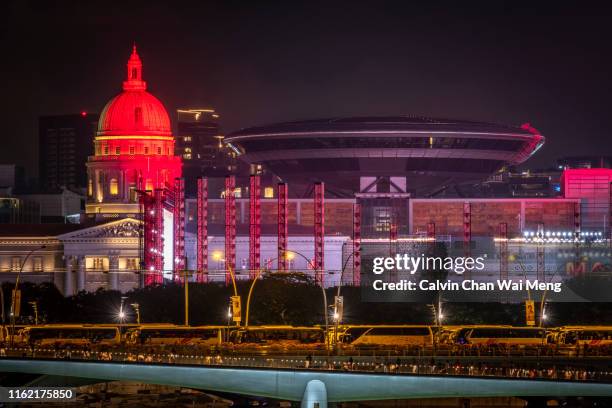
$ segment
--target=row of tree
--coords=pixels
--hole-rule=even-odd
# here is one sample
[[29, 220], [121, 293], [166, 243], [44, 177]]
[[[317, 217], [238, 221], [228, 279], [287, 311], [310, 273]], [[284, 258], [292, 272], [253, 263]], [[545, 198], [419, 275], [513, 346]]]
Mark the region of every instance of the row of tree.
[[[37, 302], [40, 322], [105, 323], [118, 322], [118, 314], [123, 296], [127, 322], [134, 322], [137, 317], [131, 304], [139, 304], [142, 322], [162, 322], [182, 324], [184, 317], [184, 289], [182, 285], [172, 283], [133, 290], [122, 295], [119, 291], [99, 290], [95, 292], [81, 292], [73, 296], [65, 298], [52, 283], [37, 284], [25, 283], [20, 286], [22, 290], [22, 304], [19, 322], [26, 323], [33, 322], [34, 312], [29, 302]], [[268, 275], [256, 284], [250, 307], [250, 325], [268, 324], [312, 325], [324, 323], [323, 291], [307, 276], [297, 273]], [[357, 324], [377, 323], [382, 324], [432, 324], [434, 320], [433, 308], [428, 303], [363, 303], [361, 289], [357, 287], [343, 287], [344, 307], [343, 322]], [[512, 303], [447, 303], [442, 305], [443, 313], [443, 324], [502, 324], [523, 325], [525, 320], [524, 304]], [[229, 297], [234, 293], [232, 287], [217, 283], [189, 284], [190, 323], [194, 325], [215, 324], [228, 324]], [[612, 303], [552, 303], [547, 305], [548, 325], [586, 324], [612, 324]], [[12, 284], [6, 282], [1, 286], [4, 293], [4, 318], [7, 323], [11, 299]], [[244, 315], [247, 296], [251, 282], [237, 282], [238, 291], [242, 298]], [[326, 292], [330, 305], [337, 293], [337, 288], [329, 288]]]

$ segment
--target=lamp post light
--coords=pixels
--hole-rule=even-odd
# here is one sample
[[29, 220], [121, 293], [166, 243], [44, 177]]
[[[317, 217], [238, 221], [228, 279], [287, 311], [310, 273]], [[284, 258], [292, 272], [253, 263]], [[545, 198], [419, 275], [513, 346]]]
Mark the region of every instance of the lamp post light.
[[[250, 302], [253, 291], [256, 283], [263, 272], [261, 269], [257, 271], [257, 274], [253, 280], [250, 287], [247, 299], [245, 319], [245, 327], [248, 327], [249, 321]], [[297, 255], [303, 258], [311, 268], [315, 271], [316, 276], [316, 269], [310, 260], [306, 256], [299, 252], [291, 250], [285, 249], [283, 256], [287, 257], [287, 259], [293, 259], [293, 256], [289, 254]], [[321, 285], [322, 292], [324, 305], [325, 329], [326, 335], [329, 330], [328, 303], [327, 302], [327, 297], [324, 286]], [[267, 263], [270, 264], [278, 258], [274, 258]], [[326, 340], [326, 349], [328, 349], [328, 343]]]
[[[237, 286], [236, 281], [235, 272], [223, 257], [223, 253], [219, 251], [214, 251], [212, 255], [213, 260], [215, 260], [218, 262], [224, 262], [231, 278], [233, 289], [234, 294], [233, 298], [237, 298], [240, 299], [240, 297], [237, 290]], [[236, 317], [236, 325], [240, 327], [240, 316], [237, 312]], [[231, 319], [232, 298], [230, 298], [230, 317]], [[238, 305], [240, 305], [240, 301], [238, 301]], [[228, 321], [228, 327], [229, 325], [229, 319]]]
[[29, 257], [35, 252], [42, 249], [46, 249], [46, 245], [42, 245], [39, 247], [31, 250], [26, 256], [21, 264], [16, 278], [14, 290], [13, 289], [11, 300], [10, 316], [11, 320], [11, 332], [10, 341], [11, 347], [14, 343], [15, 322], [17, 307], [17, 295], [18, 293], [21, 274], [26, 263]]
[[136, 314], [136, 318], [137, 324], [140, 324], [140, 318], [141, 320], [139, 304], [137, 303], [132, 303], [131, 305], [133, 309], [134, 309]]
[[126, 314], [124, 310], [124, 306], [125, 300], [128, 298], [125, 296], [121, 296], [121, 300], [120, 307], [118, 315], [120, 322], [120, 326], [123, 326], [125, 320]]
[[35, 321], [35, 325], [38, 325], [38, 315], [39, 317], [38, 310], [38, 305], [36, 301], [29, 301], [31, 302], [27, 302], [32, 306], [34, 313]]

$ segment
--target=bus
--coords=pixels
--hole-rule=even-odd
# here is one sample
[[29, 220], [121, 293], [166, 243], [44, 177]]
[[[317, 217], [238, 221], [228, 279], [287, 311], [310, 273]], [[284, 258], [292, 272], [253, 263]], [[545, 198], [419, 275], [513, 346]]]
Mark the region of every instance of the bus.
[[240, 348], [279, 349], [316, 349], [325, 347], [325, 331], [320, 327], [268, 326], [252, 326], [245, 328], [238, 328], [233, 330], [230, 334], [230, 341]]
[[126, 337], [128, 344], [150, 346], [159, 346], [163, 345], [180, 346], [190, 345], [209, 346], [220, 345], [224, 338], [227, 326], [189, 326], [167, 325], [144, 325], [128, 330]]
[[416, 346], [429, 347], [433, 346], [434, 340], [434, 331], [432, 326], [424, 325], [374, 325], [370, 326], [360, 325], [353, 325], [349, 326], [341, 326], [338, 330], [338, 342], [343, 345], [347, 346], [362, 347], [378, 347], [382, 346], [405, 347]]
[[14, 333], [12, 341], [16, 344], [19, 344], [23, 342], [23, 331], [26, 326], [22, 325], [15, 325], [14, 328], [9, 324], [0, 327], [0, 341], [6, 343], [6, 344], [10, 343], [11, 339], [11, 333]]
[[38, 326], [28, 326], [23, 331], [23, 342], [34, 346], [41, 347], [54, 345], [65, 346], [69, 345], [76, 346], [107, 345], [107, 346], [120, 344], [121, 340], [119, 326], [74, 325], [40, 325]]
[[476, 326], [472, 327], [465, 327], [457, 331], [453, 336], [455, 344], [465, 344], [492, 345], [496, 344], [513, 345], [544, 345], [546, 342], [546, 329], [533, 327], [494, 326]]
[[612, 344], [612, 326], [565, 326], [559, 328], [555, 333], [554, 341], [561, 346], [585, 346], [583, 345], [594, 346], [608, 345]]

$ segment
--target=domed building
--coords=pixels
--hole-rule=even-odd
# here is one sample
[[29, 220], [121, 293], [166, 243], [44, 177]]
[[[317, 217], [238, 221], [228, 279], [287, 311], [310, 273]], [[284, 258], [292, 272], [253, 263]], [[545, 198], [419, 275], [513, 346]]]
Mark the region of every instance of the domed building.
[[182, 168], [181, 157], [173, 155], [175, 140], [172, 134], [169, 116], [161, 101], [147, 91], [146, 83], [142, 77], [143, 65], [135, 46], [127, 64], [127, 78], [123, 83], [123, 91], [108, 102], [101, 113], [94, 142], [95, 147], [94, 155], [89, 158], [87, 165], [88, 183], [87, 214], [136, 214], [139, 210], [137, 190], [151, 190], [172, 186], [174, 178], [181, 177]]

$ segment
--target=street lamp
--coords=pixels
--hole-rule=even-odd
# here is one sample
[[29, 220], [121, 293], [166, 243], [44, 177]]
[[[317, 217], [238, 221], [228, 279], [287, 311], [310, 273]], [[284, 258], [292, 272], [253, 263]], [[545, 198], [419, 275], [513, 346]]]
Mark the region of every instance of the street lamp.
[[137, 303], [132, 303], [131, 305], [132, 307], [135, 311], [136, 312], [137, 324], [140, 324], [140, 311], [139, 304]]
[[35, 321], [35, 325], [38, 325], [38, 305], [36, 301], [29, 301], [31, 302], [27, 302], [32, 306], [34, 313]]
[[125, 317], [126, 317], [126, 313], [124, 311], [124, 306], [125, 300], [128, 298], [125, 296], [121, 296], [121, 300], [120, 307], [118, 315], [120, 321], [120, 325], [123, 326]]
[[[247, 299], [246, 311], [245, 322], [245, 327], [248, 327], [249, 317], [250, 301], [254, 287], [256, 283], [262, 272], [260, 268], [251, 285]], [[327, 303], [327, 297], [324, 286], [322, 284], [321, 286], [323, 298], [324, 306], [325, 328], [327, 334], [329, 330], [328, 308]], [[287, 257], [291, 254], [297, 255], [303, 258], [307, 263], [315, 272], [316, 277], [316, 269], [311, 260], [301, 253], [296, 251], [285, 249], [283, 255], [289, 259], [294, 259]], [[271, 260], [270, 259], [269, 264], [274, 261], [274, 260], [279, 258], [275, 258]], [[326, 340], [326, 348], [328, 347]]]
[[[223, 253], [219, 251], [215, 251], [211, 254], [214, 261], [220, 262], [224, 262], [229, 273], [231, 278], [234, 293], [234, 297], [239, 298], [236, 282], [235, 273], [227, 261], [223, 257]], [[237, 326], [240, 326], [240, 320], [236, 320]], [[230, 310], [232, 306], [232, 300], [230, 297]], [[237, 317], [238, 319], [238, 314]]]
[[14, 289], [12, 293], [12, 297], [10, 313], [11, 321], [11, 332], [10, 343], [12, 347], [14, 340], [15, 325], [16, 311], [16, 303], [17, 299], [16, 298], [18, 291], [20, 281], [20, 277], [26, 262], [31, 255], [38, 250], [45, 249], [47, 245], [41, 245], [41, 246], [30, 251], [26, 256], [21, 264], [20, 268], [17, 275]]

